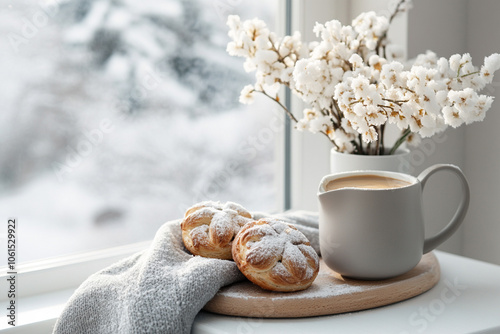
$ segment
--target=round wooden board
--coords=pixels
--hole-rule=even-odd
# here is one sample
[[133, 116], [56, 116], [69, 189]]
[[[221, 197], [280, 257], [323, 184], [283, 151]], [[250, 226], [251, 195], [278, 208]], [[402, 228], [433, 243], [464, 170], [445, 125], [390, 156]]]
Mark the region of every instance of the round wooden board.
[[357, 280], [345, 278], [330, 269], [321, 261], [319, 274], [312, 286], [303, 291], [295, 292], [275, 292], [262, 289], [249, 281], [243, 281], [220, 289], [216, 296], [205, 305], [204, 310], [225, 315], [270, 318], [290, 318], [337, 314], [368, 309], [386, 305], [405, 300], [418, 295], [432, 288], [440, 280], [440, 269], [438, 261], [433, 253], [428, 253], [423, 256], [421, 261], [411, 271], [394, 278], [376, 281]]

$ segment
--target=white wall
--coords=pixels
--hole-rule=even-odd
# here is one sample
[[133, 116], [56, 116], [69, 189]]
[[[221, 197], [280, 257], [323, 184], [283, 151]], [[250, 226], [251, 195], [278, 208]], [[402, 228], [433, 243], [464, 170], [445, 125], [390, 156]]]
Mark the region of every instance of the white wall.
[[[500, 153], [499, 140], [495, 137], [496, 127], [500, 125], [500, 99], [497, 99], [488, 113], [484, 121], [448, 131], [443, 143], [436, 145], [437, 150], [425, 163], [446, 162], [455, 163], [462, 168], [468, 179], [471, 191], [471, 201], [468, 214], [461, 230], [443, 249], [455, 251], [466, 256], [494, 263], [500, 264], [500, 177], [498, 173], [500, 169]], [[428, 0], [414, 1], [414, 7], [409, 13], [408, 50], [410, 58], [427, 49], [431, 49], [440, 55], [447, 57], [455, 53], [470, 53], [476, 66], [481, 65], [485, 56], [500, 51], [500, 0], [442, 0], [438, 1]], [[447, 205], [443, 210], [443, 217], [453, 210], [453, 200], [448, 197], [457, 197], [445, 182], [453, 181], [449, 180], [440, 180], [439, 188], [444, 189], [441, 197], [432, 197], [429, 206], [434, 202], [436, 207], [433, 211], [437, 212], [438, 206]], [[500, 79], [497, 79], [485, 89], [483, 93], [499, 97]], [[429, 230], [437, 228], [436, 226], [429, 226]], [[434, 190], [437, 195], [438, 189]]]
[[[300, 132], [293, 130], [292, 135], [292, 207], [295, 209], [318, 210], [318, 203], [316, 195], [320, 180], [325, 175], [329, 173], [329, 164], [331, 143], [323, 136], [306, 132]], [[362, 12], [372, 10], [378, 13], [388, 13], [392, 0], [307, 0], [293, 1], [294, 5], [292, 12], [293, 19], [292, 30], [299, 30], [302, 34], [303, 40], [312, 41], [317, 39], [313, 32], [313, 28], [316, 22], [322, 23], [334, 19], [340, 20], [343, 24], [349, 24], [351, 20]], [[393, 28], [389, 36], [403, 46], [406, 45], [406, 17], [404, 16], [395, 20]], [[298, 116], [304, 106], [298, 99], [294, 97], [292, 108]], [[388, 142], [397, 135], [389, 132]]]
[[[471, 206], [468, 214], [464, 232], [464, 255], [475, 258], [495, 263], [500, 264], [500, 140], [498, 136], [500, 124], [500, 72], [496, 72], [497, 78], [484, 90], [485, 94], [496, 96], [493, 106], [488, 112], [484, 122], [468, 125], [465, 131], [465, 169], [471, 188]], [[478, 1], [468, 0], [467, 5], [467, 19], [464, 25], [468, 28], [465, 35], [467, 48], [476, 64], [481, 64], [484, 57], [496, 52], [500, 54], [500, 0], [484, 0]]]
[[[500, 125], [500, 98], [488, 113], [485, 121], [456, 129], [451, 129], [440, 135], [424, 140], [423, 145], [412, 153], [413, 174], [417, 174], [425, 168], [436, 163], [451, 163], [459, 166], [465, 172], [470, 184], [472, 197], [469, 211], [461, 229], [438, 249], [500, 264], [500, 175], [500, 141], [494, 137], [496, 124]], [[500, 19], [500, 0], [415, 0], [406, 18], [400, 19], [389, 36], [398, 43], [407, 43], [408, 59], [429, 49], [434, 51], [440, 56], [448, 57], [455, 53], [471, 53], [475, 65], [481, 64], [485, 55], [500, 51]], [[299, 209], [317, 210], [316, 192], [319, 181], [329, 171], [329, 142], [317, 135], [293, 131], [292, 146], [293, 207]], [[295, 3], [294, 11], [305, 15], [295, 15], [294, 29], [301, 30], [306, 39], [313, 40], [312, 29], [315, 22], [324, 22], [335, 18], [347, 23], [361, 12], [371, 10], [381, 13], [394, 4], [394, 0], [332, 0], [302, 0]], [[424, 201], [427, 237], [436, 233], [451, 219], [459, 200], [459, 186], [453, 175], [439, 174], [429, 182], [425, 191], [426, 196]], [[484, 92], [494, 95], [499, 95], [500, 85], [500, 78]], [[301, 104], [295, 101], [295, 110], [300, 110]]]
[[[419, 0], [413, 2], [413, 7], [408, 14], [408, 58], [410, 59], [429, 50], [436, 52], [438, 56], [448, 57], [453, 54], [466, 52], [466, 5], [466, 0]], [[443, 228], [453, 215], [460, 198], [459, 192], [460, 188], [455, 175], [438, 174], [431, 179], [424, 192], [424, 204], [426, 236], [433, 235]], [[414, 171], [418, 173], [427, 167], [437, 163], [449, 163], [457, 165], [464, 171], [465, 167], [465, 128], [448, 129], [444, 134], [423, 140], [423, 145], [412, 153]], [[463, 254], [463, 230], [469, 222], [465, 221], [460, 229], [447, 241], [438, 248], [439, 249], [458, 254]]]
[[[307, 132], [300, 132], [293, 129], [292, 136], [292, 208], [318, 211], [317, 191], [321, 178], [325, 175], [329, 173], [329, 153], [332, 146], [326, 137], [320, 135]], [[340, 16], [343, 20], [347, 14], [347, 7], [339, 8], [338, 4], [344, 1], [315, 0], [311, 1], [300, 0], [293, 2], [292, 15], [293, 19], [292, 26], [293, 31], [297, 30], [301, 32], [303, 40], [310, 41], [317, 40], [312, 30], [316, 22], [325, 22]], [[292, 99], [292, 107], [298, 117], [302, 117], [301, 110], [305, 107], [297, 97]], [[331, 14], [336, 12], [338, 16], [334, 16]]]

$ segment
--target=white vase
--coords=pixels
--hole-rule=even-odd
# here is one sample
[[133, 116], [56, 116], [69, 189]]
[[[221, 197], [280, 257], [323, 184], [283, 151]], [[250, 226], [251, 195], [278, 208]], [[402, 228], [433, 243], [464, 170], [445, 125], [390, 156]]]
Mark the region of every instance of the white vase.
[[337, 152], [333, 149], [331, 150], [330, 165], [330, 170], [332, 174], [334, 173], [361, 170], [377, 170], [407, 173], [409, 172], [409, 162], [410, 151], [405, 148], [399, 148], [394, 155], [361, 155], [342, 153]]

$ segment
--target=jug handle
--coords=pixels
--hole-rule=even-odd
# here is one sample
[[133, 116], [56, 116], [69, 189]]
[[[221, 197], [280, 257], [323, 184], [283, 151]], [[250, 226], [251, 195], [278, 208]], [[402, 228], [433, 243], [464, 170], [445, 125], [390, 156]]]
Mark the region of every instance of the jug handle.
[[426, 183], [430, 176], [439, 171], [444, 170], [450, 171], [456, 174], [461, 182], [462, 198], [454, 215], [448, 224], [436, 235], [425, 239], [423, 247], [423, 254], [428, 253], [450, 237], [457, 230], [464, 219], [469, 205], [470, 196], [470, 192], [467, 180], [459, 167], [449, 164], [438, 164], [430, 167], [423, 171], [418, 177], [418, 179], [422, 186], [422, 192]]

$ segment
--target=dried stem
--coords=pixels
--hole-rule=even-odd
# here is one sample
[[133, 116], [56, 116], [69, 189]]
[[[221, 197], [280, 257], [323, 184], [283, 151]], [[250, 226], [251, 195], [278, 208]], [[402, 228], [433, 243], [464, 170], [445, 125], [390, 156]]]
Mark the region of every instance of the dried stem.
[[[296, 124], [298, 121], [296, 117], [290, 112], [286, 106], [281, 103], [278, 98], [275, 98], [271, 96], [264, 91], [258, 90], [254, 90], [252, 91], [261, 93], [269, 98], [278, 104]], [[328, 139], [337, 149], [338, 150], [339, 148], [337, 144], [333, 141], [325, 131], [319, 131], [324, 135], [325, 135]]]
[[321, 133], [327, 137], [330, 142], [334, 145], [337, 150], [339, 150], [339, 146], [333, 141], [325, 131], [320, 131]]
[[462, 78], [472, 75], [481, 73], [479, 72], [481, 71], [476, 71], [474, 72], [473, 72], [459, 76], [458, 75], [457, 80], [458, 78]]
[[264, 91], [258, 90], [254, 90], [254, 92], [258, 92], [261, 93], [277, 103], [287, 114], [295, 123], [298, 123], [298, 121], [296, 117], [290, 112], [286, 106], [281, 103], [278, 99], [271, 96]]
[[384, 155], [385, 153], [384, 138], [385, 128], [385, 124], [382, 124], [380, 127], [380, 140], [379, 138], [380, 144], [380, 150], [378, 154], [380, 155]]
[[389, 154], [391, 155], [395, 153], [398, 148], [403, 144], [406, 139], [411, 133], [411, 132], [410, 128], [407, 128], [396, 142], [392, 148]]
[[404, 103], [409, 102], [409, 100], [395, 100], [384, 98], [381, 99], [384, 101], [391, 102], [396, 104], [400, 106], [401, 106], [403, 102]]
[[[391, 24], [393, 20], [401, 10], [401, 8], [400, 8], [405, 1], [406, 0], [400, 0], [396, 7], [394, 11], [391, 15], [389, 19], [389, 25]], [[381, 47], [383, 42], [387, 37], [388, 30], [386, 30], [383, 35], [379, 37], [375, 50], [377, 50], [377, 54], [380, 47]], [[383, 55], [385, 58], [385, 48], [384, 51], [384, 55]]]
[[361, 134], [358, 135], [359, 145], [359, 154], [365, 154], [363, 149], [363, 145], [362, 136]]

